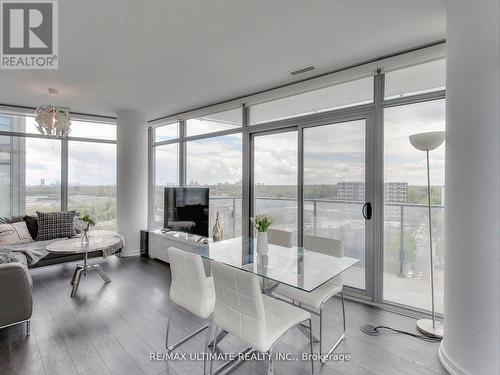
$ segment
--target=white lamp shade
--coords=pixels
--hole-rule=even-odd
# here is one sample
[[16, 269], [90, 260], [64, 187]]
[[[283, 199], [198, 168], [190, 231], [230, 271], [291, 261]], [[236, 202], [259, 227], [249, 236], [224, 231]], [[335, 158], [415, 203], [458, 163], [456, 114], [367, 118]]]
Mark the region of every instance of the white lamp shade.
[[445, 136], [445, 132], [441, 131], [437, 131], [433, 132], [429, 132], [416, 134], [410, 136], [409, 139], [412, 146], [419, 150], [424, 151], [432, 150], [440, 146], [444, 142]]

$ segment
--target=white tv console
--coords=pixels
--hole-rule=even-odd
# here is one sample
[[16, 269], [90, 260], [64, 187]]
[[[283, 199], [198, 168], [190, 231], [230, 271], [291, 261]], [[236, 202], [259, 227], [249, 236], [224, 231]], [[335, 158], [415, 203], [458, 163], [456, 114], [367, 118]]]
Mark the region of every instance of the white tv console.
[[149, 240], [148, 244], [149, 248], [149, 257], [153, 259], [155, 258], [168, 263], [167, 249], [170, 247], [175, 247], [182, 250], [190, 251], [206, 247], [206, 243], [198, 236], [181, 232], [170, 231], [166, 232], [162, 229], [149, 231]]

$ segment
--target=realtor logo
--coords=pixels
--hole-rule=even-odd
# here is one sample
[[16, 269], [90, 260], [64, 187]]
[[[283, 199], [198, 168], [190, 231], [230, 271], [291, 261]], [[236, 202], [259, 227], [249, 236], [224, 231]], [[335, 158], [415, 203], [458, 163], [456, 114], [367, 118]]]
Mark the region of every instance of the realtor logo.
[[1, 37], [0, 58], [0, 69], [58, 69], [58, 12], [56, 0], [37, 0], [25, 1], [0, 0]]

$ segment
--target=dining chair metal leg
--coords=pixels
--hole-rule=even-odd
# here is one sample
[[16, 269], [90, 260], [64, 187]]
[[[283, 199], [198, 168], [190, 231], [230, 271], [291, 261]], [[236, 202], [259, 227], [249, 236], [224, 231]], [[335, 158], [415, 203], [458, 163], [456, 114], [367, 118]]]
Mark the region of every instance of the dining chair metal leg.
[[323, 365], [327, 360], [331, 353], [337, 348], [340, 343], [345, 337], [346, 326], [345, 315], [345, 306], [343, 292], [340, 292], [342, 308], [343, 330], [341, 335], [334, 344], [329, 350], [326, 354], [323, 354], [323, 349], [322, 351], [323, 343], [323, 304], [320, 308], [320, 350], [319, 348], [320, 361]]
[[[297, 327], [299, 327], [299, 325], [292, 327], [282, 334], [273, 344], [267, 353], [269, 357], [268, 365], [267, 370], [267, 374], [272, 374], [273, 372], [273, 368], [274, 364], [273, 359], [273, 355], [275, 346], [291, 331]], [[308, 319], [307, 319], [309, 323], [309, 339], [310, 343], [311, 361], [311, 366], [312, 372], [314, 371], [313, 358], [313, 347], [312, 324], [312, 319], [310, 318]], [[305, 322], [305, 320], [302, 322], [301, 323]]]
[[209, 322], [206, 336], [204, 352], [204, 366], [203, 375], [207, 375], [207, 357], [209, 354], [209, 346], [210, 338], [212, 330], [213, 317], [213, 313], [209, 318]]
[[27, 320], [26, 323], [26, 336], [29, 336], [31, 332], [31, 320]]
[[208, 324], [203, 325], [203, 326], [191, 333], [184, 337], [174, 344], [169, 346], [168, 344], [169, 338], [169, 334], [171, 323], [173, 319], [175, 304], [171, 303], [168, 319], [167, 321], [166, 338], [165, 344], [167, 352], [169, 352], [173, 350], [185, 342], [190, 339], [204, 330], [208, 328]]
[[314, 368], [313, 349], [313, 338], [312, 329], [313, 331], [312, 324], [312, 320], [310, 317], [309, 322], [309, 333], [310, 347], [310, 351], [311, 359], [310, 357], [311, 365], [311, 374], [314, 374]]
[[[230, 372], [240, 365], [243, 360], [239, 358], [244, 358], [246, 354], [251, 354], [256, 350], [248, 346], [240, 352], [235, 360], [233, 360], [226, 362], [214, 370], [214, 362], [216, 349], [220, 334], [217, 331], [217, 327], [213, 321], [211, 320], [204, 349], [208, 352], [209, 348], [211, 348], [210, 362], [209, 367], [209, 374], [212, 375], [222, 373], [226, 374]], [[281, 335], [273, 344], [267, 353], [268, 357], [266, 374], [271, 375], [274, 373], [274, 360], [273, 355], [275, 346], [293, 329], [299, 325], [292, 327]], [[311, 360], [311, 372], [314, 373], [314, 364], [313, 353], [314, 355], [313, 344], [314, 341], [312, 333], [312, 318], [308, 319], [309, 327], [309, 336]], [[206, 366], [204, 362], [204, 375], [206, 372]], [[212, 332], [214, 337], [210, 342]], [[212, 342], [212, 346], [208, 345]]]
[[273, 353], [271, 350], [267, 352], [268, 356], [267, 371], [267, 375], [273, 375], [274, 370], [273, 367]]
[[214, 336], [212, 350], [212, 354], [210, 359], [210, 363], [209, 370], [210, 375], [213, 375], [213, 365], [215, 354], [216, 349], [217, 345], [217, 326], [215, 325], [214, 333], [215, 331], [216, 333]]
[[[220, 342], [228, 333], [228, 332], [224, 330], [220, 330], [218, 333], [216, 332], [217, 337], [217, 341]], [[209, 343], [208, 345], [211, 349], [213, 346], [214, 342], [213, 338]]]
[[173, 316], [174, 310], [174, 303], [171, 303], [167, 320], [166, 335], [166, 341], [165, 346], [168, 352], [170, 349], [168, 343], [170, 327]]
[[320, 334], [319, 341], [319, 352], [320, 360], [321, 362], [321, 357], [323, 352], [322, 347], [323, 349], [323, 310], [322, 305], [320, 309], [319, 322], [319, 336]]
[[345, 334], [346, 328], [345, 309], [344, 298], [343, 292], [340, 292], [341, 298], [342, 307], [343, 321], [343, 331]]

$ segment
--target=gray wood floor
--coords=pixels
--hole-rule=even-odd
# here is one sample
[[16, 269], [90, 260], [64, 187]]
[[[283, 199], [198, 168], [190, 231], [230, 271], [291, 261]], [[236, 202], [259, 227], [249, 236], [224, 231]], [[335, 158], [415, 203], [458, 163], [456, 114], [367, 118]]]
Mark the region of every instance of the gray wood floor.
[[[85, 374], [148, 375], [171, 374], [202, 374], [203, 363], [198, 361], [150, 362], [150, 352], [164, 352], [165, 326], [169, 303], [168, 295], [170, 275], [168, 266], [157, 261], [135, 258], [126, 260], [111, 257], [103, 262], [103, 267], [111, 278], [113, 283], [103, 284], [97, 274], [91, 274], [81, 282], [79, 293], [75, 298], [70, 298], [70, 278], [75, 264], [56, 265], [32, 271], [33, 280], [34, 308], [31, 337], [24, 338], [24, 327], [18, 326], [0, 330], [0, 374], [34, 374], [57, 375]], [[347, 362], [329, 362], [323, 366], [316, 365], [315, 374], [420, 374], [425, 375], [446, 374], [437, 357], [438, 344], [425, 342], [409, 337], [390, 333], [375, 337], [366, 336], [358, 329], [364, 324], [383, 324], [414, 331], [414, 320], [354, 302], [347, 302], [347, 336], [336, 352], [349, 354], [352, 358]], [[172, 329], [173, 340], [181, 337], [197, 327], [202, 322], [182, 310], [175, 318]], [[308, 350], [308, 341], [299, 331], [293, 331], [278, 348], [281, 352], [299, 353]], [[327, 337], [333, 338], [340, 332], [340, 303], [334, 299], [327, 307]], [[309, 363], [300, 361], [275, 361], [275, 374], [310, 374]], [[265, 362], [247, 361], [232, 373], [237, 374], [265, 373]], [[178, 352], [202, 352], [204, 335], [201, 334], [184, 344]], [[238, 351], [245, 345], [233, 337], [227, 336], [218, 347], [224, 351]]]

